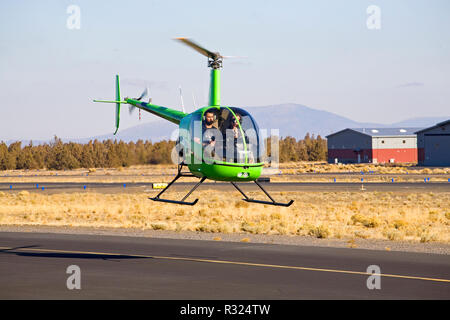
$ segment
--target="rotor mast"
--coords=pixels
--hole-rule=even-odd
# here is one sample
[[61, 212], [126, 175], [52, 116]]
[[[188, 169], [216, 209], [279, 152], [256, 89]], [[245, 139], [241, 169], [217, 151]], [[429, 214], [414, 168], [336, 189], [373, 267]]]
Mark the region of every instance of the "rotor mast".
[[210, 86], [209, 105], [212, 106], [220, 106], [220, 67], [216, 68], [212, 67], [211, 71]]

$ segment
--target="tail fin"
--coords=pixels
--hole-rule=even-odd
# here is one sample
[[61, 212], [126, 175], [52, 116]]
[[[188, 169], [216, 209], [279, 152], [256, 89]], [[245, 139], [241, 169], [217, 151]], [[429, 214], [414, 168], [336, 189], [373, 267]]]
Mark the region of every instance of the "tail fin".
[[115, 118], [116, 124], [116, 131], [114, 132], [114, 136], [117, 132], [119, 127], [120, 119], [120, 107], [121, 103], [120, 102], [121, 99], [120, 94], [119, 76], [117, 73], [116, 78], [116, 101], [120, 101], [119, 102], [116, 102], [116, 114]]
[[111, 103], [115, 103], [116, 105], [115, 125], [116, 129], [114, 133], [114, 136], [117, 132], [119, 127], [120, 119], [120, 105], [126, 103], [124, 104], [128, 103], [125, 101], [121, 101], [120, 93], [119, 76], [120, 75], [116, 75], [116, 99], [115, 101], [105, 100], [93, 100], [94, 102]]
[[144, 95], [136, 99], [126, 98], [125, 97], [125, 101], [122, 101], [120, 95], [119, 79], [119, 75], [116, 75], [116, 100], [113, 101], [109, 100], [92, 100], [95, 102], [112, 103], [116, 103], [116, 112], [115, 123], [116, 129], [114, 133], [115, 135], [117, 132], [119, 127], [120, 117], [120, 108], [121, 104], [128, 104], [143, 110], [149, 112], [176, 124], [179, 124], [180, 122], [187, 114], [184, 112], [160, 106], [151, 104], [151, 100], [147, 103], [140, 101], [140, 100]]

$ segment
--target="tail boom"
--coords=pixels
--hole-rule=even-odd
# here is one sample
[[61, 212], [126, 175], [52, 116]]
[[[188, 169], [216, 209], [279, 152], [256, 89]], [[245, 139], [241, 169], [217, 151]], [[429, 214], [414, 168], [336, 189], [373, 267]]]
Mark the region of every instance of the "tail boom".
[[119, 75], [116, 75], [116, 84], [115, 88], [116, 94], [116, 100], [93, 100], [94, 102], [109, 103], [116, 103], [115, 128], [114, 136], [117, 132], [119, 127], [120, 119], [120, 110], [121, 104], [128, 104], [136, 107], [143, 110], [151, 113], [178, 125], [180, 122], [187, 114], [181, 111], [176, 110], [156, 105], [150, 103], [142, 102], [138, 99], [123, 98], [125, 100], [121, 100], [119, 81]]
[[178, 125], [180, 121], [188, 114], [181, 111], [176, 110], [144, 102], [134, 99], [128, 99], [127, 97], [126, 102], [129, 104], [160, 117]]

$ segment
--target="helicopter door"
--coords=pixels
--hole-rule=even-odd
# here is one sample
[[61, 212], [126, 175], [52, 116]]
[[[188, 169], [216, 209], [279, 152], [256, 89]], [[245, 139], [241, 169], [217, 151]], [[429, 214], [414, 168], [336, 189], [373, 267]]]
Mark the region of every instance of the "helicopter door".
[[236, 116], [230, 113], [224, 130], [223, 130], [225, 138], [225, 146], [224, 151], [225, 157], [225, 161], [231, 163], [246, 163], [246, 149], [245, 140], [243, 140], [243, 136], [239, 125], [240, 119], [239, 115]]
[[260, 162], [260, 154], [262, 149], [260, 143], [258, 128], [254, 120], [244, 109], [234, 108], [230, 108], [230, 121], [226, 130], [227, 150], [227, 162], [244, 163], [255, 163]]

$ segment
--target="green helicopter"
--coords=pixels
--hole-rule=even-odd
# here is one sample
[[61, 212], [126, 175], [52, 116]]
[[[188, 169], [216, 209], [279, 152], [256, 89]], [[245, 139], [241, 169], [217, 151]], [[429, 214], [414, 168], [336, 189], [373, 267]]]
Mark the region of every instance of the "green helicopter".
[[[141, 101], [148, 93], [147, 89], [137, 98], [125, 98], [121, 100], [119, 81], [119, 75], [116, 75], [116, 100], [94, 100], [94, 102], [116, 103], [115, 135], [119, 128], [121, 104], [129, 104], [131, 109], [137, 108], [146, 111], [179, 125], [179, 136], [176, 146], [176, 154], [178, 166], [178, 172], [176, 176], [157, 196], [149, 199], [156, 201], [187, 205], [196, 205], [198, 198], [191, 202], [185, 201], [194, 190], [207, 179], [218, 181], [229, 181], [244, 197], [243, 201], [280, 206], [289, 206], [294, 202], [282, 203], [276, 202], [257, 180], [260, 176], [264, 165], [264, 140], [259, 131], [257, 123], [248, 112], [240, 108], [220, 105], [220, 71], [224, 57], [217, 52], [212, 52], [202, 47], [190, 39], [184, 38], [175, 38], [179, 41], [187, 45], [208, 58], [208, 65], [211, 69], [210, 80], [209, 105], [201, 108], [191, 113], [187, 113], [157, 105], [151, 103], [151, 99], [147, 102]], [[160, 198], [162, 194], [178, 179], [187, 176], [201, 179], [180, 201]], [[265, 201], [249, 198], [239, 187], [236, 182], [254, 181], [263, 192], [268, 196], [271, 201]], [[190, 172], [181, 172], [184, 165], [188, 168]]]

